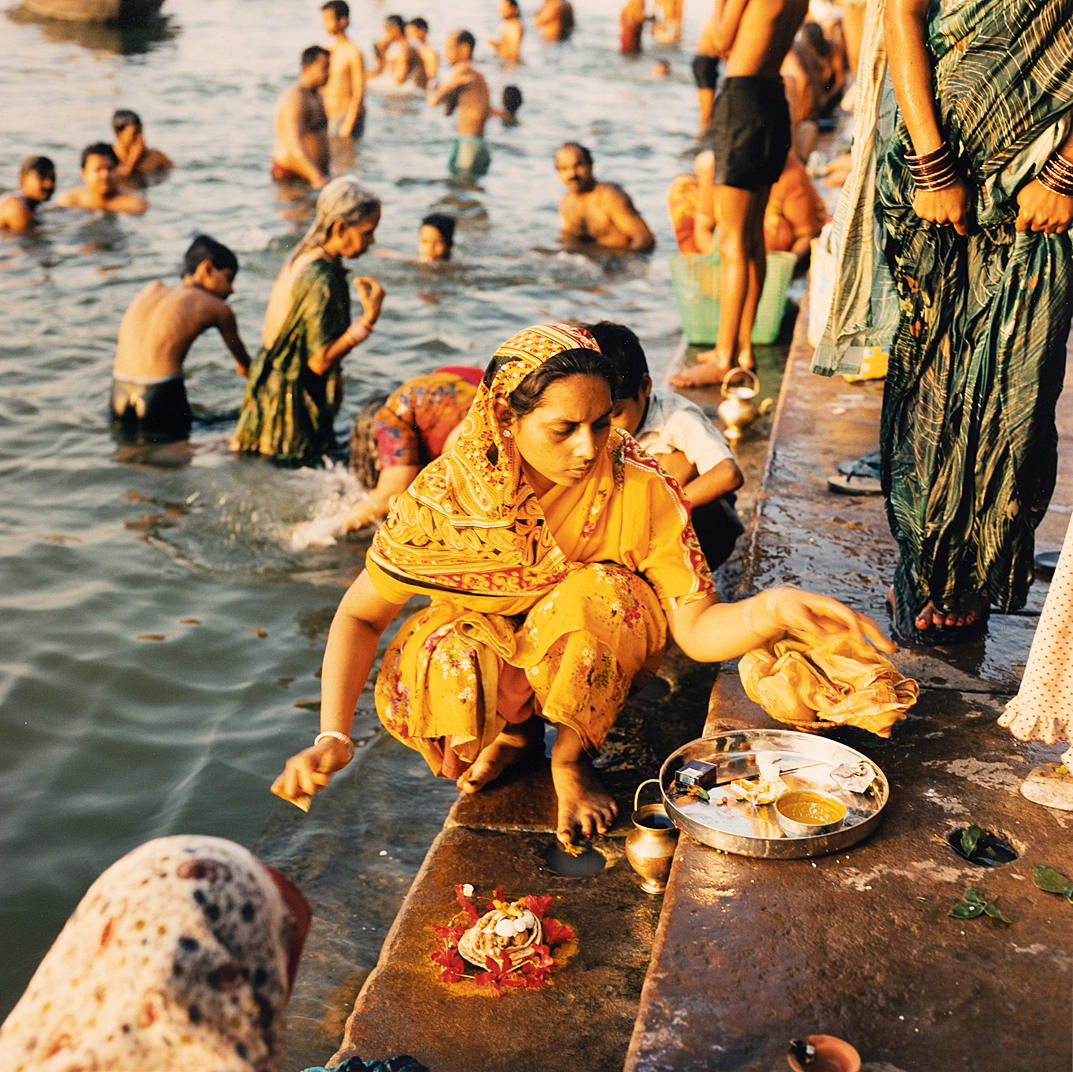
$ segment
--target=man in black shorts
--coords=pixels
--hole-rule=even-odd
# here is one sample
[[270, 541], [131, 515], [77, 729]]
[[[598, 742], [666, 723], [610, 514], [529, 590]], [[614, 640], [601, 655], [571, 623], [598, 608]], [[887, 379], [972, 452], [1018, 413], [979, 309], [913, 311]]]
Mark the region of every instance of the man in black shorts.
[[716, 36], [719, 26], [719, 7], [722, 5], [716, 4], [716, 10], [706, 21], [697, 42], [696, 51], [692, 61], [692, 72], [697, 89], [700, 118], [699, 128], [702, 134], [707, 130], [710, 123], [713, 104], [719, 71], [719, 59], [715, 44]]
[[807, 11], [808, 0], [726, 0], [711, 41], [714, 52], [727, 56], [726, 77], [713, 109], [708, 138], [716, 160], [714, 180], [718, 231], [719, 270], [718, 291], [720, 318], [715, 349], [697, 355], [697, 363], [670, 380], [675, 387], [720, 383], [733, 367], [754, 368], [751, 335], [767, 266], [763, 222], [770, 190], [784, 169], [791, 142], [789, 111], [779, 68]]

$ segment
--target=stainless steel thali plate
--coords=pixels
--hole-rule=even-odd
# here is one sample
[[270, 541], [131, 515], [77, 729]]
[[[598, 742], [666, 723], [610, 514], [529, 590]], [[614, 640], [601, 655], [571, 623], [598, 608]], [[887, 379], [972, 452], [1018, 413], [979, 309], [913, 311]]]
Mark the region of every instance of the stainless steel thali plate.
[[[678, 827], [703, 844], [725, 852], [756, 857], [782, 859], [822, 855], [848, 847], [869, 835], [880, 821], [889, 796], [889, 783], [878, 765], [853, 748], [819, 736], [788, 730], [755, 729], [729, 732], [692, 741], [671, 754], [660, 769], [659, 783], [667, 813]], [[774, 804], [754, 805], [738, 800], [726, 786], [708, 789], [710, 800], [706, 802], [678, 791], [675, 773], [692, 759], [714, 764], [729, 778], [755, 773], [755, 757], [758, 752], [777, 753], [783, 771], [798, 767], [797, 772], [781, 775], [788, 788], [815, 789], [837, 797], [847, 806], [847, 816], [839, 827], [826, 834], [797, 837], [784, 833], [777, 823]], [[875, 775], [864, 792], [849, 792], [831, 778], [832, 769], [857, 766], [865, 762]]]

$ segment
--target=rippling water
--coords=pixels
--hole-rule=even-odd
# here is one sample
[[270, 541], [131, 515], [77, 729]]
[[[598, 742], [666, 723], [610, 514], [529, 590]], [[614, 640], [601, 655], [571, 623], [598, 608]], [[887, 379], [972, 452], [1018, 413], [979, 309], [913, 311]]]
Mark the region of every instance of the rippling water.
[[[455, 793], [380, 732], [367, 691], [355, 722], [359, 758], [306, 819], [266, 792], [283, 759], [316, 732], [319, 654], [340, 591], [362, 566], [362, 543], [331, 540], [332, 525], [358, 490], [345, 471], [283, 471], [257, 460], [231, 458], [221, 447], [242, 390], [217, 337], [203, 337], [187, 360], [191, 401], [202, 418], [189, 446], [135, 450], [114, 441], [104, 418], [116, 330], [124, 308], [146, 280], [171, 277], [194, 231], [205, 230], [234, 248], [242, 262], [233, 303], [244, 338], [254, 348], [270, 283], [309, 212], [310, 200], [282, 201], [267, 177], [274, 100], [295, 75], [300, 49], [321, 39], [317, 2], [168, 0], [163, 26], [135, 35], [38, 23], [0, 12], [6, 48], [0, 84], [6, 102], [0, 182], [10, 184], [23, 154], [44, 151], [58, 163], [60, 190], [76, 184], [80, 147], [108, 134], [111, 111], [128, 106], [142, 113], [149, 144], [164, 148], [179, 167], [149, 193], [152, 209], [145, 218], [99, 218], [50, 208], [33, 238], [0, 238], [0, 441], [3, 641], [0, 650], [2, 779], [0, 1016], [4, 1016], [87, 884], [116, 857], [147, 838], [179, 831], [215, 832], [249, 843], [296, 873], [316, 902], [315, 955], [303, 973], [298, 1013], [330, 1039], [322, 1022], [373, 965], [387, 923]], [[484, 363], [498, 343], [525, 323], [565, 316], [623, 319], [642, 335], [655, 368], [665, 365], [678, 335], [665, 258], [674, 245], [662, 200], [669, 180], [683, 165], [696, 114], [686, 49], [670, 54], [673, 78], [653, 83], [650, 58], [626, 60], [617, 55], [617, 2], [577, 2], [579, 30], [569, 46], [547, 47], [528, 33], [525, 66], [508, 76], [477, 49], [495, 93], [514, 81], [526, 95], [519, 128], [488, 125], [494, 164], [478, 189], [456, 190], [443, 181], [452, 123], [415, 100], [370, 99], [366, 138], [335, 170], [354, 168], [385, 200], [378, 244], [407, 252], [415, 248], [417, 219], [434, 208], [457, 214], [456, 264], [438, 271], [370, 255], [351, 268], [380, 278], [388, 296], [376, 335], [348, 359], [341, 434], [366, 394], [443, 363]], [[591, 258], [557, 250], [559, 186], [550, 155], [564, 138], [580, 139], [594, 150], [598, 177], [623, 182], [659, 239], [653, 258]], [[492, 0], [422, 4], [437, 45], [451, 26], [467, 25], [481, 40], [498, 26]], [[352, 35], [366, 48], [393, 5], [352, 0]], [[704, 5], [691, 5], [685, 41], [691, 47]]]

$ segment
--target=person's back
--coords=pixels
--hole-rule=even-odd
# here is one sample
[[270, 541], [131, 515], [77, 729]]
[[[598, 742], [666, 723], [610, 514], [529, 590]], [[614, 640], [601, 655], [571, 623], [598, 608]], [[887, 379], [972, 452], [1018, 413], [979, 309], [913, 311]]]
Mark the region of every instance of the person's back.
[[723, 16], [732, 7], [743, 8], [726, 62], [726, 76], [730, 77], [758, 75], [778, 78], [781, 64], [791, 46], [808, 10], [808, 0], [728, 0]]

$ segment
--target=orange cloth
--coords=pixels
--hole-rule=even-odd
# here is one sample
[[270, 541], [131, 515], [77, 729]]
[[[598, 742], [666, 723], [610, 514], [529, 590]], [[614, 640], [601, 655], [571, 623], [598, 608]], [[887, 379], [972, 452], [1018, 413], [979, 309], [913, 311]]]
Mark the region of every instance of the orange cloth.
[[835, 725], [852, 725], [889, 738], [893, 724], [904, 718], [906, 710], [916, 702], [920, 691], [915, 680], [904, 678], [889, 661], [864, 641], [845, 636], [803, 634], [784, 637], [746, 654], [739, 662], [739, 675], [747, 695], [774, 719], [805, 731], [821, 731]]

